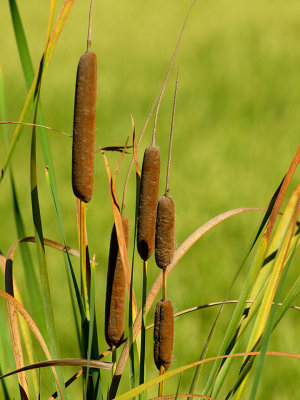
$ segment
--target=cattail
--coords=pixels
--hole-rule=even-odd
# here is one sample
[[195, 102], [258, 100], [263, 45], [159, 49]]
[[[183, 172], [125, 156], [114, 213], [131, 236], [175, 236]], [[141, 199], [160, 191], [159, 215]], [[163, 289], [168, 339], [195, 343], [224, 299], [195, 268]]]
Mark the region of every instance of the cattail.
[[72, 181], [73, 191], [76, 197], [87, 203], [91, 200], [93, 193], [94, 169], [94, 155], [95, 133], [96, 104], [97, 92], [97, 59], [95, 53], [88, 51], [83, 54], [80, 58], [77, 71], [74, 114], [73, 133], [72, 162]]
[[159, 371], [162, 365], [166, 371], [169, 367], [171, 363], [172, 359], [173, 343], [173, 328], [174, 312], [172, 302], [171, 300], [161, 300], [157, 303], [155, 311], [154, 330], [154, 360], [157, 367]]
[[155, 243], [155, 257], [156, 263], [159, 268], [165, 269], [172, 261], [174, 256], [175, 246], [175, 208], [173, 198], [162, 195], [159, 200], [157, 210], [156, 228]]
[[[119, 249], [115, 225], [114, 225], [111, 236], [108, 267], [107, 278], [106, 296], [105, 317], [105, 335], [106, 341], [109, 346], [118, 346], [122, 340], [124, 332], [125, 320], [125, 298], [126, 280], [125, 273], [120, 254]], [[124, 233], [127, 250], [128, 252], [129, 234], [129, 220], [125, 215], [122, 219]]]
[[145, 151], [144, 156], [142, 170], [138, 215], [137, 234], [137, 245], [138, 251], [142, 259], [145, 261], [150, 257], [154, 249], [155, 236], [156, 214], [159, 188], [160, 166], [160, 153], [158, 148], [154, 146], [148, 146]]

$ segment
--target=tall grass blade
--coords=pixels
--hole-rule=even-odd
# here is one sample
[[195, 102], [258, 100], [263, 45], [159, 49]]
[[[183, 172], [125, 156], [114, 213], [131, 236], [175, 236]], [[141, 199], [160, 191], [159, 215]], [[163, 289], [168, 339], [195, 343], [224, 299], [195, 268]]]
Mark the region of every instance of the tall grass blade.
[[[34, 126], [32, 132], [30, 163], [30, 184], [31, 194], [32, 216], [34, 228], [34, 233], [36, 240], [37, 257], [39, 266], [42, 289], [42, 296], [48, 336], [50, 347], [53, 358], [60, 358], [59, 348], [56, 333], [52, 304], [49, 281], [48, 274], [48, 270], [43, 239], [43, 233], [39, 202], [37, 177], [36, 158], [36, 150], [37, 128], [38, 127]], [[43, 62], [42, 62], [35, 90], [37, 94], [34, 117], [34, 124], [37, 123], [38, 110], [41, 84], [43, 73]], [[59, 379], [62, 385], [62, 391], [65, 398], [65, 389], [63, 383], [64, 381], [62, 372], [59, 368], [58, 371]]]
[[15, 0], [9, 0], [10, 9], [16, 40], [17, 45], [26, 83], [27, 89], [31, 86], [34, 76], [33, 66], [26, 38], [19, 12], [17, 5]]
[[[95, 260], [93, 259], [91, 266], [91, 275], [90, 298], [90, 319], [88, 329], [88, 335], [87, 358], [87, 363], [88, 361], [86, 376], [89, 377], [91, 355], [93, 359], [98, 357], [94, 349], [92, 356], [92, 348], [98, 348], [98, 342], [93, 344], [95, 336], [96, 329], [95, 322]], [[94, 393], [95, 399], [102, 398], [102, 394], [100, 382], [100, 376], [99, 371], [94, 371], [93, 369], [92, 374]], [[96, 335], [97, 337], [97, 332]]]
[[[52, 32], [49, 42], [45, 51], [42, 57], [41, 62], [35, 75], [28, 93], [23, 109], [19, 118], [19, 122], [24, 121], [26, 117], [29, 113], [33, 105], [33, 101], [35, 97], [37, 84], [39, 77], [40, 73], [44, 74], [46, 71], [55, 48], [62, 29], [71, 9], [74, 0], [65, 0], [55, 25]], [[11, 142], [3, 164], [1, 170], [0, 179], [0, 183], [4, 176], [9, 164], [11, 158], [13, 154], [21, 135], [23, 126], [20, 123], [16, 128]], [[40, 69], [42, 63], [43, 65], [43, 73]], [[49, 169], [52, 170], [52, 165], [49, 164]], [[49, 151], [49, 145], [48, 147], [48, 153]]]
[[[30, 253], [27, 245], [23, 244], [20, 248], [22, 261], [24, 266], [26, 284], [28, 289], [31, 294], [30, 299], [31, 306], [34, 314], [40, 321], [42, 331], [46, 333], [44, 315], [39, 305], [41, 302], [41, 294], [40, 289]], [[18, 238], [22, 238], [26, 236], [18, 198], [12, 169], [10, 167], [10, 182], [13, 200], [13, 206], [16, 228], [17, 228]], [[0, 114], [6, 121], [6, 112], [4, 88], [3, 76], [1, 66], [0, 67]], [[3, 126], [7, 148], [8, 148], [9, 140], [7, 125]]]
[[[297, 219], [300, 190], [300, 184], [293, 194], [280, 221], [279, 225], [276, 231], [274, 238], [277, 245], [277, 237], [276, 232], [281, 237], [282, 245], [280, 250], [277, 254], [272, 270], [271, 275], [266, 288], [264, 291], [264, 295], [261, 306], [260, 306], [255, 324], [248, 344], [247, 351], [251, 349], [261, 335], [265, 327], [266, 321], [268, 317], [282, 271], [284, 267], [287, 255], [294, 232]], [[270, 246], [272, 247], [273, 240]]]
[[291, 306], [292, 302], [296, 299], [300, 292], [300, 274], [297, 279], [287, 295], [286, 296], [282, 303], [282, 307], [279, 309], [275, 319], [274, 326], [275, 327], [276, 327], [286, 312]]
[[[65, 236], [64, 232], [63, 223], [61, 216], [58, 200], [53, 191], [53, 186], [50, 182], [49, 171], [47, 167], [45, 173], [46, 178], [55, 208], [56, 213], [59, 223], [61, 236], [64, 244], [64, 248], [68, 250], [65, 253], [65, 264], [69, 290], [74, 319], [76, 328], [77, 340], [80, 348], [81, 347], [80, 330], [79, 326], [80, 326], [79, 318], [78, 318], [75, 305], [75, 298], [76, 296], [77, 304], [83, 321], [86, 317], [80, 292], [75, 274], [72, 263], [70, 257], [70, 250], [67, 245]], [[75, 296], [73, 291], [73, 290], [75, 291]], [[73, 284], [73, 289], [71, 288]]]
[[[138, 353], [139, 345], [137, 347], [133, 338], [133, 303], [132, 299], [133, 287], [134, 267], [135, 255], [136, 242], [137, 232], [137, 214], [139, 197], [140, 189], [140, 177], [141, 179], [140, 173], [136, 172], [136, 198], [135, 215], [134, 234], [134, 238], [132, 254], [131, 282], [130, 294], [129, 301], [129, 325], [128, 338], [129, 352], [130, 374], [130, 388], [132, 389], [136, 386], [135, 377], [135, 366], [134, 361], [135, 347]], [[138, 355], [139, 358], [139, 352]]]

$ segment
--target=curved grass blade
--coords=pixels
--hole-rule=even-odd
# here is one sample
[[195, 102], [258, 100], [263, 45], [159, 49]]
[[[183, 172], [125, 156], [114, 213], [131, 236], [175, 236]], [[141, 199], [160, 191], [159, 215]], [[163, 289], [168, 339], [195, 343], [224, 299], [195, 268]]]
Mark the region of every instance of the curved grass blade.
[[79, 358], [64, 358], [60, 359], [56, 359], [38, 362], [28, 365], [5, 374], [5, 375], [0, 376], [0, 380], [5, 378], [21, 372], [27, 371], [32, 369], [36, 369], [48, 367], [63, 366], [76, 366], [87, 367], [88, 365], [92, 368], [102, 369], [106, 370], [110, 370], [112, 367], [112, 363], [95, 360], [90, 360]]
[[[35, 124], [28, 122], [22, 122], [12, 121], [2, 120], [4, 121], [0, 121], [0, 125], [15, 125], [32, 126], [36, 126], [40, 128], [41, 128], [58, 133], [59, 133], [70, 138], [72, 138], [72, 135], [63, 131], [56, 129], [55, 128], [39, 124]], [[3, 116], [3, 119], [7, 119], [7, 118]], [[102, 148], [105, 150], [108, 148]], [[0, 69], [1, 71], [1, 67], [0, 65]]]

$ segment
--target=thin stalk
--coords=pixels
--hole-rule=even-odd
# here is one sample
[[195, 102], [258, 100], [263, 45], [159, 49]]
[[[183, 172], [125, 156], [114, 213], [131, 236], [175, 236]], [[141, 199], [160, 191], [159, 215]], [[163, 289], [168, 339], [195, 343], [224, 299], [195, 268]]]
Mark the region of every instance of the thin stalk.
[[[165, 381], [161, 381], [159, 384], [158, 397], [162, 397], [163, 396], [164, 382]], [[163, 365], [161, 365], [160, 370], [160, 375], [163, 375], [165, 373], [165, 369]]]
[[176, 103], [178, 84], [179, 68], [178, 66], [177, 72], [174, 97], [173, 105], [172, 118], [171, 125], [170, 140], [169, 144], [168, 163], [167, 167], [166, 182], [165, 195], [166, 197], [169, 191], [169, 176], [170, 172], [171, 156], [172, 142], [173, 138], [174, 124], [175, 111], [176, 107]]
[[[142, 316], [141, 337], [141, 346], [140, 367], [140, 375], [139, 384], [143, 384], [145, 381], [145, 343], [146, 321], [146, 308], [147, 286], [147, 262], [145, 259], [143, 262], [143, 283], [142, 304]], [[142, 394], [141, 394], [140, 398], [142, 398], [146, 395]]]
[[113, 365], [112, 370], [112, 376], [113, 378], [116, 368], [117, 352], [117, 350], [116, 345], [115, 347], [113, 344], [112, 349], [112, 361]]
[[[157, 94], [153, 104], [149, 113], [143, 128], [142, 128], [140, 136], [137, 142], [137, 149], [139, 146], [140, 142], [147, 127], [150, 119], [152, 115], [156, 104], [163, 92], [165, 86], [168, 79], [173, 65], [176, 57], [181, 40], [187, 21], [192, 10], [197, 0], [194, 0], [191, 5], [187, 13], [178, 38], [168, 69], [162, 85], [161, 86]], [[131, 170], [134, 160], [134, 156], [133, 154], [130, 164], [129, 168], [124, 187], [123, 198], [124, 200]], [[155, 142], [155, 135], [153, 131], [152, 142], [154, 138], [154, 144]], [[155, 128], [156, 130], [156, 123]], [[156, 118], [157, 121], [157, 115]]]
[[92, 18], [93, 6], [94, 0], [91, 0], [89, 14], [88, 34], [87, 41], [87, 53], [90, 49], [91, 45], [92, 27]]
[[89, 322], [90, 320], [89, 304], [88, 291], [87, 282], [86, 259], [86, 215], [85, 211], [86, 211], [85, 203], [82, 201], [80, 201], [80, 236], [79, 240], [80, 252], [80, 259], [81, 281], [81, 288], [82, 294], [84, 301], [86, 313], [86, 317]]
[[163, 269], [163, 301], [165, 301], [167, 297], [166, 295], [167, 291], [167, 278], [166, 269]]

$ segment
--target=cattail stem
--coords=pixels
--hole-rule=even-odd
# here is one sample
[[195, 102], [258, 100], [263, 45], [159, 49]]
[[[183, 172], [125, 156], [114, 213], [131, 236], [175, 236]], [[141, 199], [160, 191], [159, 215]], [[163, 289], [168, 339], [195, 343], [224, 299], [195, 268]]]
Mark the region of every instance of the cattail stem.
[[143, 283], [142, 304], [142, 316], [141, 337], [141, 343], [140, 364], [140, 375], [139, 384], [141, 384], [145, 382], [145, 344], [146, 322], [146, 308], [147, 286], [147, 261], [143, 259]]
[[166, 182], [165, 195], [166, 197], [169, 191], [169, 175], [170, 171], [171, 155], [172, 144], [174, 127], [174, 121], [176, 105], [177, 91], [178, 85], [179, 67], [178, 67], [176, 80], [174, 98], [173, 104], [172, 119], [171, 124], [170, 139], [169, 146], [168, 163], [167, 167]]
[[166, 297], [167, 289], [167, 277], [166, 270], [164, 267], [163, 272], [163, 299], [165, 302], [167, 295]]
[[94, 0], [91, 0], [89, 14], [89, 22], [88, 29], [87, 46], [87, 51], [89, 51], [91, 46], [91, 41], [92, 27], [91, 29], [92, 23], [92, 16], [93, 6]]
[[[162, 381], [159, 383], [158, 396], [158, 397], [162, 397], [163, 395], [164, 381]], [[163, 375], [165, 373], [165, 369], [163, 365], [160, 368], [160, 375]]]
[[111, 350], [112, 352], [112, 361], [113, 365], [112, 370], [112, 377], [114, 376], [116, 368], [117, 353], [117, 349], [116, 346], [113, 345]]
[[86, 212], [85, 202], [80, 201], [80, 239], [79, 237], [80, 245], [80, 259], [81, 281], [81, 288], [82, 294], [84, 301], [87, 320], [90, 321], [89, 303], [88, 288], [87, 281], [86, 258], [86, 225], [85, 210]]

